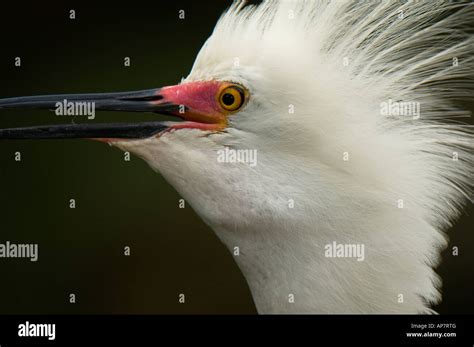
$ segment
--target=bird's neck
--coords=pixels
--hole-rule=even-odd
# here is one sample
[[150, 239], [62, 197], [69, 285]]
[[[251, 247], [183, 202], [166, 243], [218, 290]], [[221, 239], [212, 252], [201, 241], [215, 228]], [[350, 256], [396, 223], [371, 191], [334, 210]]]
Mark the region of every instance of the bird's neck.
[[[265, 192], [249, 190], [239, 196], [239, 210], [229, 209], [221, 220], [222, 224], [209, 223], [231, 251], [247, 280], [259, 313], [412, 313], [429, 311], [429, 304], [439, 301], [439, 280], [432, 268], [439, 256], [439, 250], [446, 242], [443, 236], [425, 221], [408, 202], [401, 208], [395, 198], [384, 192], [368, 186], [366, 190], [339, 182], [328, 183], [329, 179], [313, 182], [314, 193], [308, 184], [282, 195], [281, 187], [286, 183], [274, 175], [264, 186]], [[236, 246], [240, 250], [236, 256]], [[297, 177], [304, 178], [302, 173]]]
[[[364, 174], [359, 177], [341, 170], [329, 170], [327, 164], [309, 167], [305, 160], [300, 165], [259, 154], [257, 167], [241, 165], [229, 165], [225, 167], [215, 159], [215, 152], [201, 153], [202, 149], [179, 151], [180, 132], [169, 134], [173, 141], [161, 141], [158, 146], [147, 147], [142, 154], [183, 196], [229, 248], [246, 278], [259, 313], [410, 313], [427, 311], [427, 303], [439, 301], [438, 279], [432, 268], [439, 256], [439, 250], [446, 242], [442, 235], [425, 221], [423, 211], [408, 198], [403, 207], [397, 206], [397, 201], [400, 197], [389, 181], [382, 184]], [[175, 157], [181, 157], [182, 163], [189, 163], [185, 169], [178, 167]]]
[[[223, 239], [233, 253], [238, 264], [246, 278], [259, 313], [410, 313], [429, 312], [427, 302], [431, 301], [436, 302], [440, 296], [436, 288], [437, 277], [430, 266], [423, 261], [428, 253], [433, 252], [433, 240], [423, 239], [423, 234], [433, 233], [429, 226], [414, 220], [408, 220], [396, 214], [376, 217], [364, 221], [350, 217], [339, 226], [326, 224], [307, 226], [305, 230], [300, 230], [297, 225], [283, 229], [276, 225], [265, 230], [260, 230], [260, 235], [254, 235], [249, 239], [244, 239], [239, 235], [226, 233]], [[412, 244], [408, 243], [414, 237], [405, 237], [419, 231], [420, 238]], [[236, 256], [235, 247], [239, 247], [240, 252]]]

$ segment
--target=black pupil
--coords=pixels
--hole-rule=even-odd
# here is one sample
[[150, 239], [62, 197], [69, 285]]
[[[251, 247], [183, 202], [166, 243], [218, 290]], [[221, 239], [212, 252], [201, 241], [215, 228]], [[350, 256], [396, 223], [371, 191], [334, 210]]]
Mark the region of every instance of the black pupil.
[[223, 103], [228, 106], [234, 105], [235, 99], [233, 95], [229, 93], [225, 93], [222, 98]]

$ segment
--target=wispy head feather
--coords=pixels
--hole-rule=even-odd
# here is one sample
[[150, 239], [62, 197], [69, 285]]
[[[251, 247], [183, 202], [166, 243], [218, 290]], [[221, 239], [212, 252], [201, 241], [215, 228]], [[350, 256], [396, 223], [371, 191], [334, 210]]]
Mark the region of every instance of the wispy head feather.
[[[350, 268], [364, 280], [353, 279], [355, 285], [374, 284], [351, 303], [338, 300], [348, 293], [331, 293], [352, 275], [342, 268], [327, 278], [328, 298], [313, 305], [323, 312], [416, 312], [427, 310], [427, 304], [440, 301], [439, 281], [432, 268], [439, 260], [439, 250], [447, 244], [443, 232], [450, 225], [472, 193], [474, 170], [474, 133], [472, 127], [461, 123], [462, 118], [471, 115], [456, 102], [462, 99], [474, 99], [474, 35], [466, 29], [474, 20], [474, 3], [445, 1], [265, 1], [256, 7], [237, 0], [223, 16], [199, 54], [188, 80], [211, 79], [231, 79], [246, 85], [251, 91], [250, 107], [234, 117], [222, 144], [258, 148], [263, 163], [257, 171], [264, 177], [265, 157], [268, 153], [268, 176], [272, 165], [279, 165], [280, 173], [286, 170], [288, 177], [296, 177], [287, 185], [302, 188], [301, 205], [310, 207], [295, 218], [300, 221], [312, 219], [307, 228], [317, 224], [316, 246], [334, 236], [361, 239], [372, 248], [372, 263], [366, 268]], [[386, 297], [396, 296], [397, 291], [406, 293], [406, 305], [399, 305], [395, 302], [380, 304]], [[281, 219], [279, 228], [296, 229], [295, 224]], [[390, 272], [386, 278], [373, 280], [372, 274]], [[295, 113], [289, 115], [288, 105], [294, 106]], [[397, 210], [397, 201], [402, 201], [403, 209]], [[313, 179], [303, 177], [312, 171]], [[260, 306], [271, 311], [271, 304]], [[345, 152], [350, 159], [342, 160]], [[351, 214], [359, 208], [359, 215]]]

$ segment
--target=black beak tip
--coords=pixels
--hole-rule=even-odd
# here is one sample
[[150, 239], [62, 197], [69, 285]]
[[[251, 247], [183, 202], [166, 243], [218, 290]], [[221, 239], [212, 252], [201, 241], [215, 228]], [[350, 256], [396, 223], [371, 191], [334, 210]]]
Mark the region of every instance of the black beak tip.
[[[159, 88], [139, 91], [112, 93], [78, 94], [66, 94], [18, 97], [0, 99], [0, 109], [46, 109], [57, 112], [58, 108], [63, 102], [65, 109], [70, 103], [74, 105], [88, 103], [93, 110], [134, 112], [149, 112], [170, 115], [179, 115], [179, 106], [170, 103], [162, 102], [163, 98]], [[37, 126], [17, 128], [0, 129], [0, 139], [39, 139], [94, 138], [112, 138], [137, 139], [150, 137], [168, 129], [166, 122], [158, 122], [97, 124], [69, 124], [46, 126]]]

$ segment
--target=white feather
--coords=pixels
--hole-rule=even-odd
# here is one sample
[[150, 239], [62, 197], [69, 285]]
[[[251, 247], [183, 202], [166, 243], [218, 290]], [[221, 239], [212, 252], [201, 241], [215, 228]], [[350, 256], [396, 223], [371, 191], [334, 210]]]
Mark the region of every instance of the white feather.
[[[186, 198], [229, 248], [239, 247], [240, 255], [235, 258], [247, 279], [259, 312], [360, 313], [411, 313], [430, 312], [430, 305], [440, 302], [440, 280], [432, 268], [440, 261], [440, 250], [446, 246], [446, 231], [472, 192], [474, 138], [472, 129], [453, 120], [470, 115], [454, 104], [453, 99], [473, 97], [474, 59], [474, 38], [463, 30], [474, 18], [474, 4], [443, 1], [265, 1], [258, 6], [245, 6], [244, 2], [235, 2], [219, 21], [212, 35], [203, 47], [186, 81], [215, 79], [240, 82], [250, 90], [250, 101], [244, 110], [232, 116], [227, 132], [205, 136], [199, 130], [179, 130], [154, 139], [115, 143], [140, 155], [165, 177]], [[258, 166], [217, 163], [216, 152], [225, 147], [258, 150]], [[420, 119], [381, 115], [381, 104], [389, 99], [421, 103]], [[352, 258], [326, 258], [324, 246], [333, 242], [365, 244], [365, 260], [360, 262]], [[349, 153], [349, 161], [342, 160], [345, 152]], [[288, 113], [289, 105], [293, 105], [295, 113]], [[453, 160], [453, 152], [457, 152], [459, 160]], [[397, 205], [402, 198], [403, 209]]]

